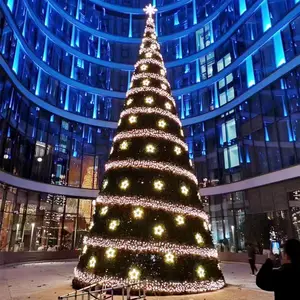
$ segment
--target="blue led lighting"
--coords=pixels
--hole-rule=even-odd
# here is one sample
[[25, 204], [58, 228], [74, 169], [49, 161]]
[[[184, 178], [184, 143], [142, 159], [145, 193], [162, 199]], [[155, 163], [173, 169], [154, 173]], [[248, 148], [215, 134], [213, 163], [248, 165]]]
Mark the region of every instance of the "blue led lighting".
[[176, 26], [180, 24], [179, 22], [178, 13], [177, 11], [174, 15], [174, 26]]
[[248, 56], [250, 57], [247, 57], [246, 62], [246, 66], [247, 82], [247, 87], [249, 88], [254, 85], [255, 85], [255, 79], [254, 75], [253, 66], [252, 56]]
[[69, 100], [70, 88], [71, 87], [67, 86], [65, 100], [64, 110], [68, 111], [69, 109]]
[[176, 59], [182, 59], [182, 42], [181, 37], [178, 41], [178, 44], [176, 46]]
[[16, 47], [13, 63], [12, 70], [17, 74], [18, 74], [19, 64], [20, 48], [20, 44], [18, 40], [17, 41]]
[[246, 151], [246, 163], [251, 163], [250, 154], [249, 156], [249, 151], [248, 147], [245, 147]]
[[193, 0], [193, 23], [194, 25], [197, 24], [197, 15], [196, 2], [197, 1]]
[[263, 26], [263, 31], [266, 32], [272, 26], [271, 23], [269, 9], [267, 0], [264, 0], [262, 4], [261, 5], [262, 22]]
[[241, 16], [247, 9], [246, 5], [246, 1], [244, 0], [239, 0], [239, 12]]
[[215, 108], [219, 108], [219, 101], [218, 90], [217, 83], [214, 83], [214, 90], [213, 94], [214, 98], [214, 106]]
[[275, 54], [275, 58], [276, 66], [277, 68], [283, 64], [286, 63], [284, 51], [282, 41], [281, 33], [280, 31], [276, 33], [275, 33], [273, 37], [274, 50]]
[[93, 95], [94, 100], [93, 113], [93, 119], [97, 119], [97, 111], [98, 105], [97, 101], [98, 103], [97, 99], [97, 95]]
[[128, 37], [130, 37], [131, 39], [132, 35], [132, 14], [130, 14], [129, 17], [129, 30]]
[[41, 77], [41, 71], [42, 73], [41, 69], [38, 69], [38, 75], [36, 87], [35, 91], [35, 95], [39, 96], [40, 94]]
[[11, 12], [13, 12], [14, 2], [14, 0], [8, 0], [7, 5]]
[[196, 67], [196, 81], [197, 83], [201, 81], [200, 72], [200, 64], [199, 60], [197, 60], [195, 61]]
[[265, 141], [268, 142], [270, 141], [268, 130], [266, 124], [264, 124], [264, 129], [265, 137]]

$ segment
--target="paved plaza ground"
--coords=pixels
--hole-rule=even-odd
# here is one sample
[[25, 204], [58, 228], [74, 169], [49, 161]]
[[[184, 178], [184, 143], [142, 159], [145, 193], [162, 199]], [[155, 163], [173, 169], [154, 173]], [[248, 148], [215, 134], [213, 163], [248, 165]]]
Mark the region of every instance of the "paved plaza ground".
[[[72, 291], [70, 284], [73, 276], [73, 270], [77, 261], [67, 261], [63, 262], [54, 262], [34, 263], [11, 266], [0, 267], [0, 300], [23, 300], [27, 299], [36, 300], [56, 300], [59, 296]], [[261, 291], [255, 286], [255, 278], [250, 275], [249, 265], [241, 263], [226, 263], [222, 265], [228, 287], [220, 291], [207, 294], [165, 297], [148, 297], [152, 300], [174, 300], [264, 300], [269, 300], [273, 299], [273, 294]]]

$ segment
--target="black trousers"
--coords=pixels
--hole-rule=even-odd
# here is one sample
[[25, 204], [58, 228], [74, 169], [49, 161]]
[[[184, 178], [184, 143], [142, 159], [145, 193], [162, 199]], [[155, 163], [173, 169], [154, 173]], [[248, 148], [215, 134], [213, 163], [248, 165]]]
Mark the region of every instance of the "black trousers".
[[258, 271], [257, 270], [255, 263], [255, 259], [249, 259], [250, 269], [251, 267], [252, 274], [256, 274], [254, 273]]

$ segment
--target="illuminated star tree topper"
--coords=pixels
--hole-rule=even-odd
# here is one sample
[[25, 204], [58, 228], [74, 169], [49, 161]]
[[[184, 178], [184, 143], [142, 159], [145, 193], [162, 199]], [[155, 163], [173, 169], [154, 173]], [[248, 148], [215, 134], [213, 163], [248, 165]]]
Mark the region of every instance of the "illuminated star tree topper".
[[150, 4], [146, 6], [143, 10], [150, 18], [152, 18], [152, 14], [153, 16], [157, 11], [156, 7], [154, 6], [151, 5], [153, 4]]

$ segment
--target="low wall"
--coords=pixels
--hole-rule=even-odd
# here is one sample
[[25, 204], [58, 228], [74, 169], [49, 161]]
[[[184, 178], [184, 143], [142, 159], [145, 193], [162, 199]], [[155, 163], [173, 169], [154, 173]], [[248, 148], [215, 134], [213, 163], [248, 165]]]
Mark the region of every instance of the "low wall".
[[9, 264], [28, 262], [37, 261], [46, 261], [50, 260], [53, 261], [65, 259], [77, 259], [79, 256], [80, 251], [73, 250], [71, 251], [52, 251], [54, 252], [49, 251], [49, 252], [45, 251], [21, 252], [0, 252], [0, 265]]
[[[34, 252], [0, 252], [0, 265], [19, 263], [29, 262], [36, 261], [49, 261], [49, 260], [53, 261], [67, 259], [78, 259], [80, 252], [75, 250], [70, 251], [64, 251], [48, 252], [44, 251], [38, 252], [32, 251]], [[248, 263], [248, 257], [247, 253], [220, 252], [219, 257], [220, 261], [233, 262], [243, 262]], [[261, 264], [265, 262], [267, 256], [261, 255], [256, 255], [256, 263]]]
[[[248, 254], [246, 253], [241, 253], [223, 252], [219, 252], [219, 259], [220, 261], [231, 262], [243, 262], [248, 263]], [[258, 264], [262, 264], [266, 261], [267, 257], [266, 255], [256, 255], [256, 263]]]

